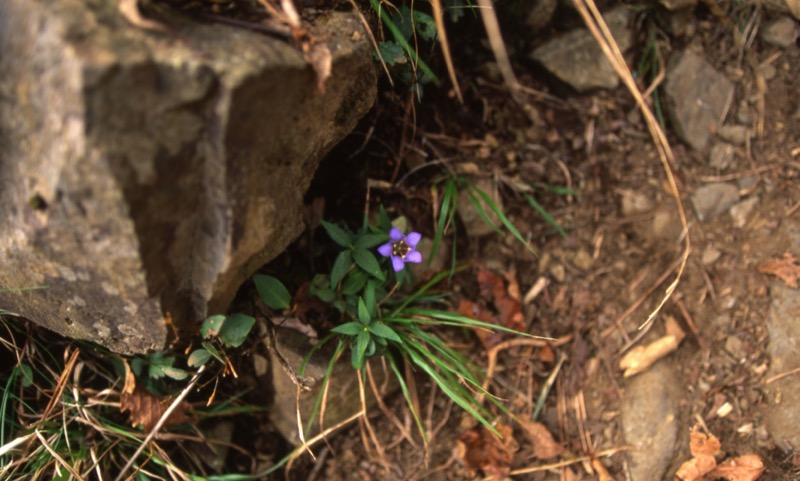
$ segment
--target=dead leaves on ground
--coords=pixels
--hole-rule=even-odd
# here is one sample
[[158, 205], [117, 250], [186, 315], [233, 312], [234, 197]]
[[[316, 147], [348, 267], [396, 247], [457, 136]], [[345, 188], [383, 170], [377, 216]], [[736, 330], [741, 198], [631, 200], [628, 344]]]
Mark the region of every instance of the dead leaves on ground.
[[[475, 302], [462, 298], [458, 307], [459, 314], [485, 322], [524, 332], [526, 327], [521, 307], [519, 286], [514, 272], [506, 273], [504, 278], [483, 267], [479, 267], [476, 276], [483, 302]], [[508, 334], [501, 332], [489, 332], [481, 330], [476, 330], [477, 335], [487, 351], [502, 341]]]
[[666, 335], [645, 346], [637, 346], [633, 348], [624, 356], [619, 360], [619, 367], [624, 370], [624, 377], [629, 377], [642, 372], [646, 370], [657, 361], [677, 349], [685, 334], [673, 316], [666, 316]]
[[762, 273], [775, 276], [781, 279], [787, 287], [797, 288], [800, 277], [800, 265], [794, 255], [786, 251], [781, 258], [775, 258], [764, 264], [757, 267], [757, 270]]
[[[120, 399], [120, 412], [129, 412], [132, 426], [142, 425], [145, 432], [149, 433], [164, 414], [170, 405], [169, 401], [163, 401], [138, 384], [127, 362], [124, 362], [126, 374], [125, 383]], [[162, 428], [193, 421], [194, 417], [192, 406], [183, 400], [173, 411], [162, 426]]]
[[690, 448], [693, 458], [683, 463], [676, 473], [675, 479], [683, 481], [708, 481], [722, 479], [729, 481], [755, 481], [764, 472], [764, 465], [760, 457], [755, 454], [747, 454], [726, 460], [718, 464], [715, 457], [721, 447], [719, 440], [711, 434], [706, 435], [695, 429], [690, 433]]
[[[520, 443], [515, 439], [513, 430], [510, 426], [500, 423], [494, 427], [502, 435], [501, 439], [484, 427], [480, 426], [462, 432], [457, 441], [456, 448], [456, 457], [468, 468], [474, 472], [481, 471], [486, 475], [499, 480], [508, 476], [514, 463], [515, 456], [520, 450]], [[555, 440], [549, 430], [542, 423], [522, 418], [517, 419], [523, 435], [529, 446], [524, 450], [527, 454], [532, 452], [534, 458], [544, 460], [551, 459], [564, 453], [564, 447]]]
[[510, 471], [515, 452], [520, 448], [514, 437], [512, 429], [509, 425], [499, 424], [495, 428], [502, 435], [502, 439], [484, 427], [478, 427], [462, 432], [457, 441], [456, 448], [456, 456], [472, 471], [480, 471], [496, 479], [500, 479], [508, 475]]

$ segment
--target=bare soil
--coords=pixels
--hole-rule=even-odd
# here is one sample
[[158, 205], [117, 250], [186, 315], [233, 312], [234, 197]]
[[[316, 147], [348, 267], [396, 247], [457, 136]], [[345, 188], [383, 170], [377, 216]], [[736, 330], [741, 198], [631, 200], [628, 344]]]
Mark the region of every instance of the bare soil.
[[[678, 349], [660, 362], [670, 364], [679, 374], [678, 440], [665, 479], [670, 479], [680, 463], [689, 460], [689, 431], [696, 425], [720, 438], [724, 455], [759, 454], [766, 466], [762, 481], [799, 479], [799, 462], [773, 445], [763, 425], [765, 373], [769, 364], [765, 321], [770, 300], [769, 281], [756, 267], [788, 250], [787, 222], [797, 215], [800, 135], [796, 75], [800, 70], [800, 51], [795, 47], [780, 50], [757, 40], [745, 47], [737, 47], [730, 30], [702, 7], [685, 19], [697, 28], [693, 36], [662, 44], [664, 56], [689, 44], [698, 45], [715, 67], [736, 81], [736, 93], [727, 117], [763, 119], [764, 130], [745, 145], [736, 146], [733, 164], [722, 170], [710, 166], [707, 152], [693, 152], [666, 129], [677, 160], [673, 167], [689, 222], [692, 252], [679, 286], [643, 337], [638, 328], [663, 297], [683, 250], [680, 222], [655, 149], [632, 99], [623, 88], [580, 95], [552, 81], [535, 66], [520, 60], [513, 67], [528, 90], [526, 101], [541, 116], [537, 126], [505, 92], [488, 50], [478, 41], [467, 43], [455, 54], [458, 77], [467, 94], [463, 108], [445, 90], [426, 87], [422, 102], [409, 112], [405, 98], [385, 89], [378, 107], [349, 142], [326, 162], [354, 169], [358, 183], [370, 178], [390, 180], [396, 165], [401, 176], [422, 162], [479, 165], [479, 175], [496, 181], [511, 220], [531, 239], [540, 256], [529, 255], [509, 236], [462, 240], [459, 246], [475, 264], [517, 282], [523, 296], [541, 278], [550, 283], [523, 308], [529, 332], [564, 340], [558, 347], [511, 347], [500, 352], [491, 390], [507, 402], [515, 416], [531, 416], [543, 385], [559, 359], [565, 359], [539, 418], [565, 450], [561, 457], [549, 460], [535, 459], [535, 448], [518, 425], [502, 414], [499, 421], [512, 427], [517, 449], [506, 465], [498, 454], [494, 462], [512, 471], [585, 456], [592, 458], [611, 448], [626, 449], [619, 420], [628, 383], [618, 365], [621, 355], [635, 345], [644, 345], [664, 335], [666, 317], [674, 318], [687, 335]], [[290, 479], [476, 480], [493, 473], [468, 467], [457, 445], [468, 444], [475, 425], [438, 390], [420, 381], [419, 402], [431, 435], [427, 457], [399, 394], [387, 400], [395, 415], [407, 424], [413, 443], [376, 409], [371, 418], [379, 448], [357, 426], [331, 438], [316, 461], [300, 460], [289, 475]], [[430, 177], [438, 171], [432, 167], [409, 175], [395, 191], [373, 193], [373, 200], [413, 219], [424, 233], [431, 234]], [[726, 211], [705, 223], [697, 220], [690, 197], [700, 186], [715, 182], [736, 183], [742, 199], [759, 198], [742, 226]], [[568, 197], [537, 189], [536, 198], [569, 234], [563, 239], [504, 180], [512, 179], [571, 188], [575, 194]], [[588, 460], [512, 477], [516, 479], [604, 479]], [[472, 270], [458, 278], [452, 288], [457, 299], [481, 300]], [[627, 457], [622, 452], [599, 458], [613, 479], [627, 479]], [[464, 350], [486, 365], [486, 352], [477, 340]], [[766, 90], [760, 86], [755, 67], [771, 64]], [[328, 190], [329, 205], [337, 205], [347, 193]], [[519, 60], [526, 43], [513, 44]], [[776, 15], [760, 12], [762, 23]], [[533, 44], [558, 31], [555, 27]]]

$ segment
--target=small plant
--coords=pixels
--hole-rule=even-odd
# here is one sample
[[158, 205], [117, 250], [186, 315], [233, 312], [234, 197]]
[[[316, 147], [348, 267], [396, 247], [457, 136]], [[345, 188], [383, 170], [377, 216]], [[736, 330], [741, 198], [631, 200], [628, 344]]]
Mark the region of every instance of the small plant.
[[[373, 357], [383, 357], [394, 374], [424, 440], [426, 435], [414, 406], [402, 366], [406, 363], [414, 369], [428, 376], [458, 405], [493, 432], [492, 414], [478, 399], [487, 399], [505, 409], [481, 387], [479, 371], [470, 360], [454, 349], [432, 329], [448, 326], [495, 331], [499, 330], [526, 336], [530, 335], [453, 313], [446, 294], [433, 293], [433, 289], [459, 268], [441, 272], [410, 293], [399, 287], [410, 284], [411, 278], [407, 264], [424, 262], [417, 248], [422, 237], [418, 232], [404, 233], [392, 223], [385, 210], [380, 208], [375, 226], [366, 222], [356, 232], [325, 221], [320, 224], [339, 249], [329, 273], [316, 275], [311, 283], [310, 293], [341, 312], [342, 321], [314, 346], [314, 351], [329, 343], [335, 343], [336, 347], [320, 396], [329, 382], [332, 365], [347, 348], [350, 352], [350, 362], [364, 382], [366, 365]], [[263, 300], [271, 295], [265, 290], [258, 290]], [[312, 419], [321, 405], [319, 399]], [[504, 223], [511, 224], [500, 211]], [[281, 286], [272, 285], [279, 290], [286, 290]], [[480, 197], [483, 191], [475, 190]], [[489, 198], [490, 205], [497, 207]]]

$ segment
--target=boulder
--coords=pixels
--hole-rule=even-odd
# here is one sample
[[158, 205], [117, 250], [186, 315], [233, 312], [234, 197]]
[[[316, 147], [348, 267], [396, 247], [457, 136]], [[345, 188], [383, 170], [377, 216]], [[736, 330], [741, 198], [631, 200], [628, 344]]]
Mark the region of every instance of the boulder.
[[332, 55], [332, 74], [321, 92], [315, 73], [299, 50], [285, 41], [242, 28], [196, 22], [174, 13], [159, 19], [171, 32], [148, 31], [132, 25], [117, 11], [117, 2], [102, 0], [6, 0], [0, 3], [0, 190], [0, 307], [70, 337], [91, 340], [123, 354], [140, 353], [164, 348], [174, 334], [189, 330], [209, 314], [225, 312], [240, 285], [259, 267], [278, 255], [302, 230], [303, 197], [320, 159], [353, 128], [374, 102], [376, 80], [370, 45], [355, 14], [337, 12], [317, 19], [312, 36], [327, 45]]
[[667, 67], [665, 93], [673, 128], [681, 139], [694, 149], [702, 151], [706, 148], [710, 138], [719, 127], [726, 108], [734, 93], [734, 83], [699, 55], [689, 50], [675, 54]]
[[[615, 89], [619, 83], [619, 78], [611, 63], [607, 59], [589, 30], [585, 28], [578, 28], [545, 43], [534, 50], [529, 56], [554, 75], [580, 93], [597, 89]], [[618, 44], [620, 51], [624, 53], [632, 45], [632, 35], [628, 25], [630, 18], [630, 13], [627, 7], [621, 6], [606, 12], [603, 17]]]

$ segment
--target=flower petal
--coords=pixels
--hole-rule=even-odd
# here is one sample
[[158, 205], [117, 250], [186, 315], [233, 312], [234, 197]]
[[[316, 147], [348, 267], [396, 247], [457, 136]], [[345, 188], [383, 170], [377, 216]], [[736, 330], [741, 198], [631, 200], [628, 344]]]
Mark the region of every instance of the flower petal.
[[412, 250], [406, 255], [405, 262], [420, 263], [423, 259], [421, 253], [415, 250]]
[[397, 272], [401, 271], [404, 267], [405, 263], [404, 263], [403, 259], [398, 256], [392, 256], [392, 263], [394, 271]]
[[405, 237], [406, 242], [410, 247], [415, 248], [418, 243], [422, 237], [420, 233], [415, 232], [411, 232]]
[[390, 240], [393, 242], [396, 242], [404, 238], [404, 236], [401, 231], [397, 228], [396, 227], [392, 227], [389, 233]]
[[382, 245], [377, 248], [377, 250], [382, 256], [387, 257], [391, 256], [392, 250], [392, 243], [390, 242]]

